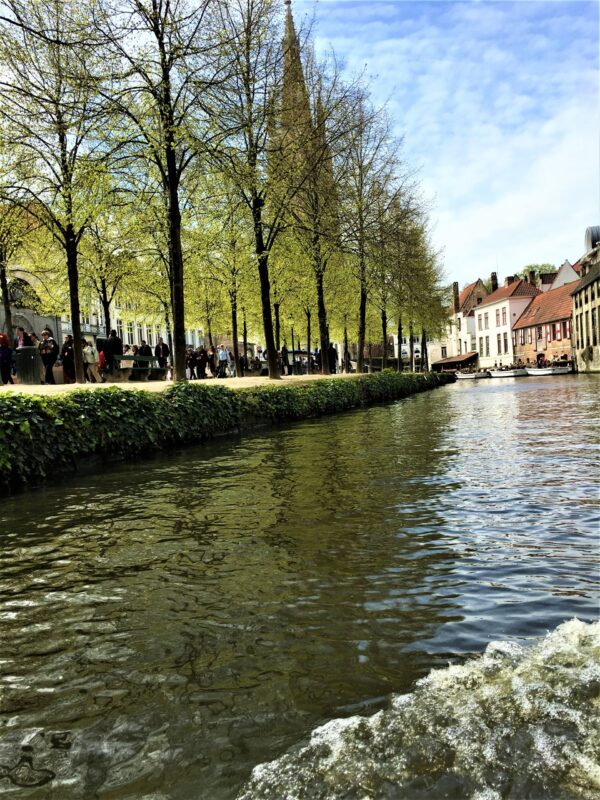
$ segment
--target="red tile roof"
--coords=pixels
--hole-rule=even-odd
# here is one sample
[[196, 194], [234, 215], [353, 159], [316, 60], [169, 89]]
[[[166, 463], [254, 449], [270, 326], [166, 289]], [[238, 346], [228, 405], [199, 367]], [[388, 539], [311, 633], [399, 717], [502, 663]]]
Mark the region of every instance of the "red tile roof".
[[525, 328], [570, 318], [572, 313], [572, 301], [571, 294], [578, 281], [574, 281], [554, 289], [550, 290], [535, 297], [514, 325], [513, 329]]
[[513, 297], [520, 297], [525, 296], [534, 297], [540, 294], [540, 290], [523, 279], [519, 279], [508, 286], [504, 286], [499, 288], [483, 300], [479, 307], [485, 306]]
[[472, 351], [460, 355], [443, 358], [439, 360], [432, 363], [432, 365], [437, 364], [462, 363], [472, 359], [478, 356], [478, 351]]

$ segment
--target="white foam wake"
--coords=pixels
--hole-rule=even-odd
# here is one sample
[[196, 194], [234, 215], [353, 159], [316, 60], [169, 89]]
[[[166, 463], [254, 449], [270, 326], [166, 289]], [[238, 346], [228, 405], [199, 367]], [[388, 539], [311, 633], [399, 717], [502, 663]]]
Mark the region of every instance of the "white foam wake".
[[355, 717], [333, 721], [313, 731], [309, 742], [273, 762], [257, 766], [238, 800], [365, 800], [369, 798], [487, 800], [535, 798], [541, 800], [597, 800], [600, 796], [600, 623], [588, 624], [572, 619], [527, 649], [513, 643], [491, 643], [481, 657], [461, 665], [433, 671], [418, 683], [413, 693], [392, 698], [391, 706], [370, 718]]

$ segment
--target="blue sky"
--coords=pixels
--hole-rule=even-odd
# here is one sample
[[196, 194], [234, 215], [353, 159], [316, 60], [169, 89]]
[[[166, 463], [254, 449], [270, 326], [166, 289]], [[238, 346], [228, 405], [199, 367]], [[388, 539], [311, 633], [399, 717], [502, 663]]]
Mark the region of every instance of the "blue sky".
[[597, 2], [544, 2], [540, 0], [468, 0], [464, 2], [413, 0], [294, 0], [292, 8], [298, 24], [314, 14], [314, 34], [318, 51], [333, 48], [350, 75], [366, 70], [375, 103], [387, 103], [398, 135], [404, 136], [404, 154], [410, 165], [419, 167], [424, 194], [431, 199], [435, 246], [443, 248], [446, 277], [464, 284], [497, 269], [500, 280], [529, 263], [575, 261], [582, 253], [585, 227], [600, 223], [600, 182], [599, 23]]

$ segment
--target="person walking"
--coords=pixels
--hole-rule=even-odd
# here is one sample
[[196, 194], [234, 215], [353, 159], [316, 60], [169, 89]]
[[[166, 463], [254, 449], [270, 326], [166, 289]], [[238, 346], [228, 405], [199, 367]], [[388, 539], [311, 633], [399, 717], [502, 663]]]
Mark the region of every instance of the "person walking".
[[235, 377], [235, 357], [232, 351], [229, 351], [228, 355], [229, 361], [229, 375], [231, 378]]
[[213, 378], [216, 377], [216, 354], [213, 346], [211, 346], [208, 352], [207, 356], [209, 369]]
[[289, 354], [288, 350], [285, 344], [281, 347], [281, 356], [282, 370], [284, 374], [290, 375]]
[[11, 375], [12, 367], [12, 350], [10, 346], [8, 337], [5, 333], [0, 333], [0, 379], [3, 385], [14, 383]]
[[99, 359], [98, 351], [93, 342], [88, 343], [85, 339], [82, 340], [84, 361], [86, 362], [87, 366], [88, 378], [90, 381], [98, 384], [104, 382], [100, 374], [98, 365]]
[[74, 341], [72, 335], [69, 334], [65, 336], [63, 346], [60, 353], [60, 359], [63, 370], [63, 379], [65, 384], [74, 383], [76, 379], [75, 368]]
[[337, 371], [338, 355], [337, 351], [332, 342], [331, 344], [330, 342], [327, 354], [330, 374], [336, 374]]
[[165, 368], [167, 364], [168, 357], [170, 356], [170, 350], [169, 346], [165, 343], [161, 337], [158, 341], [158, 343], [155, 348], [154, 356], [158, 358], [158, 364], [160, 368]]
[[44, 329], [41, 334], [42, 339], [39, 348], [42, 361], [44, 368], [44, 383], [48, 385], [55, 385], [55, 380], [53, 372], [53, 368], [59, 355], [59, 347], [48, 329]]

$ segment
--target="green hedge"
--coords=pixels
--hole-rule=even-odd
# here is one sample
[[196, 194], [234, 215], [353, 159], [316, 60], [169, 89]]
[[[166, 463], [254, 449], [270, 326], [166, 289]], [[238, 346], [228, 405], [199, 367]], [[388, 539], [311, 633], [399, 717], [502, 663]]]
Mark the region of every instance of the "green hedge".
[[231, 390], [222, 385], [198, 383], [177, 384], [159, 393], [129, 390], [112, 387], [96, 391], [80, 390], [65, 395], [45, 397], [7, 392], [0, 395], [0, 488], [37, 482], [45, 478], [74, 471], [78, 461], [94, 456], [109, 460], [134, 458], [142, 454], [184, 444], [202, 441], [220, 433], [333, 413], [365, 405], [393, 400], [445, 384], [454, 378], [444, 373], [410, 374], [385, 371], [350, 378], [313, 381], [302, 384], [276, 384], [246, 389]]

